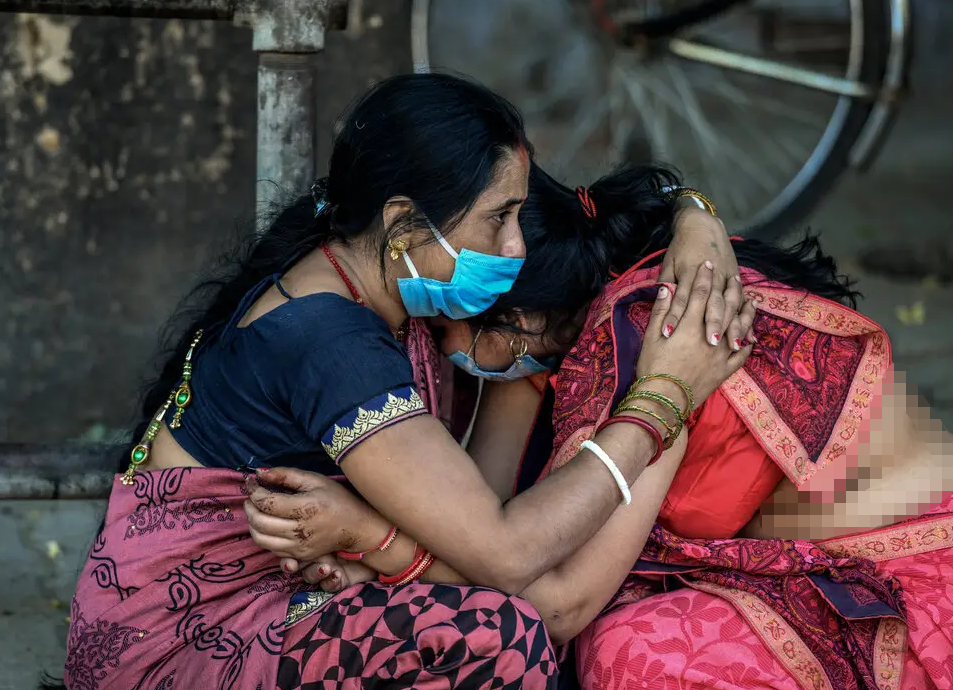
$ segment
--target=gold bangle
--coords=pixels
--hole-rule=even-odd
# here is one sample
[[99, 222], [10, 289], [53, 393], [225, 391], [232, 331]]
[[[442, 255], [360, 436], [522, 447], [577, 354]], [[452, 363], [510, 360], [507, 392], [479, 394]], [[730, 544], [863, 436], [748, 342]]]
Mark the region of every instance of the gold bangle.
[[676, 419], [680, 422], [684, 421], [683, 413], [672, 399], [660, 393], [650, 390], [636, 390], [629, 394], [623, 403], [641, 399], [653, 401], [670, 409], [673, 413]]
[[702, 203], [704, 207], [712, 216], [717, 217], [716, 209], [712, 201], [707, 197], [696, 190], [689, 188], [682, 188], [675, 191], [675, 197], [676, 199], [688, 197], [696, 200]]
[[636, 389], [649, 380], [664, 380], [675, 384], [681, 388], [687, 399], [687, 407], [684, 414], [681, 418], [684, 423], [694, 409], [694, 396], [691, 388], [686, 382], [679, 378], [668, 374], [651, 374], [637, 378], [631, 390]]
[[682, 428], [680, 421], [678, 426], [674, 428], [660, 415], [651, 410], [635, 405], [631, 406], [621, 406], [615, 411], [617, 415], [624, 412], [631, 412], [648, 415], [663, 425], [668, 432], [668, 436], [663, 444], [663, 449], [666, 450], [672, 446], [680, 433]]

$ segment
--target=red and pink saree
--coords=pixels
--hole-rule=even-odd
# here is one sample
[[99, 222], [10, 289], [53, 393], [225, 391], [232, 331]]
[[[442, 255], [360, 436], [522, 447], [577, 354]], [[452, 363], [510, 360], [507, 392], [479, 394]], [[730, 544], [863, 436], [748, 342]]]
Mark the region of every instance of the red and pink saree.
[[[953, 518], [949, 500], [920, 518], [872, 533], [817, 544], [793, 540], [687, 539], [656, 525], [637, 565], [605, 612], [577, 639], [577, 666], [585, 690], [629, 688], [791, 688], [843, 690], [953, 687], [953, 642], [945, 628], [953, 626]], [[736, 415], [769, 458], [799, 487], [826, 465], [842, 460], [859, 431], [890, 362], [889, 340], [879, 326], [841, 305], [766, 280], [752, 271], [741, 271], [748, 295], [758, 296], [762, 306], [754, 327], [760, 343], [746, 364], [718, 392], [730, 405], [712, 405], [719, 415]], [[581, 338], [565, 360], [555, 381], [554, 450], [544, 475], [568, 461], [611, 411], [634, 378], [634, 365], [656, 292], [657, 269], [632, 270], [613, 282], [592, 307]], [[692, 416], [697, 425], [706, 417], [706, 405]], [[710, 510], [718, 511], [719, 501], [714, 494]], [[690, 437], [684, 468], [694, 447]]]

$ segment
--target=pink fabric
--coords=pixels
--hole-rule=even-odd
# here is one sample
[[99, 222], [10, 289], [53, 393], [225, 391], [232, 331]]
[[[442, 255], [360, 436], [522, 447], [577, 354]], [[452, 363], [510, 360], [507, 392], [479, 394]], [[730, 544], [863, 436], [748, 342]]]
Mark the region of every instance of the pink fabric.
[[289, 599], [303, 582], [280, 572], [277, 557], [253, 544], [243, 509], [245, 498], [243, 474], [234, 470], [179, 469], [136, 473], [134, 487], [123, 486], [116, 475], [103, 530], [98, 536], [79, 579], [72, 603], [64, 679], [69, 690], [129, 690], [133, 688], [173, 688], [180, 682], [195, 688], [225, 688], [240, 675], [243, 688], [274, 687]]
[[[577, 645], [580, 679], [584, 690], [767, 690], [841, 690], [822, 674], [811, 676], [808, 657], [798, 657], [795, 641], [785, 645], [783, 625], [766, 617], [759, 632], [734, 604], [712, 593], [688, 589], [653, 594], [640, 599], [644, 592], [622, 590], [613, 605], [580, 635]], [[903, 628], [886, 626], [878, 660], [877, 687], [886, 690], [950, 690], [953, 686], [953, 539], [950, 499], [917, 520], [891, 529], [879, 540], [880, 530], [855, 538], [860, 545], [916, 551], [936, 545], [950, 543], [943, 548], [879, 561], [876, 566], [879, 575], [900, 580], [907, 609], [907, 643], [902, 645]], [[951, 518], [946, 524], [928, 521], [939, 516]], [[764, 640], [771, 640], [773, 634], [777, 636], [773, 650]], [[898, 645], [902, 652], [891, 655], [891, 644]]]

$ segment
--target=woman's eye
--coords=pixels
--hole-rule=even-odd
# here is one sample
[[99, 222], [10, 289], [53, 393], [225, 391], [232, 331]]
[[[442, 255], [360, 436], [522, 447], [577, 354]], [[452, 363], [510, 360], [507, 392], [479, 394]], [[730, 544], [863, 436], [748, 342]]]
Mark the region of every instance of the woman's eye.
[[505, 219], [506, 219], [510, 212], [511, 211], [505, 211], [496, 215], [491, 218], [494, 222], [501, 226], [505, 223]]

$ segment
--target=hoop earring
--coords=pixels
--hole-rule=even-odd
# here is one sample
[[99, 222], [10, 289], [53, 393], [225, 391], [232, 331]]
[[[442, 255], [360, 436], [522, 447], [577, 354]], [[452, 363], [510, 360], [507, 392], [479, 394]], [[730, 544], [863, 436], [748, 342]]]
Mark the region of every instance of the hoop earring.
[[[514, 355], [514, 364], [520, 364], [523, 356], [527, 355], [528, 345], [522, 337], [518, 336], [514, 336], [509, 343], [509, 348], [511, 355]], [[520, 343], [520, 344], [518, 353], [514, 347], [514, 346], [518, 338]]]
[[408, 243], [406, 239], [400, 238], [396, 239], [392, 239], [388, 241], [387, 247], [390, 253], [390, 256], [393, 261], [397, 261], [400, 257], [408, 249]]

